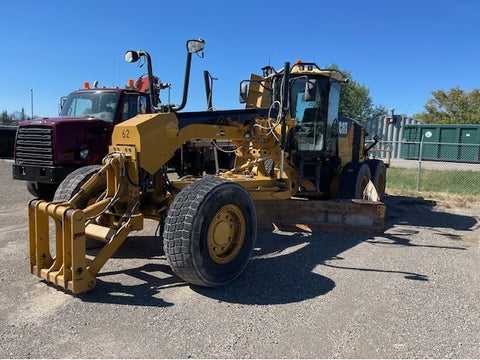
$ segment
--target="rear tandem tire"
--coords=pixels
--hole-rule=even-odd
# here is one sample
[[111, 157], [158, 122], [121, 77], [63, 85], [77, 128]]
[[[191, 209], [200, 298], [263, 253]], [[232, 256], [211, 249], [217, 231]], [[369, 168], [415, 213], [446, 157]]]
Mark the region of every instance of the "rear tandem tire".
[[366, 162], [370, 169], [371, 175], [371, 179], [375, 187], [380, 198], [381, 199], [385, 198], [386, 182], [386, 169], [385, 165], [383, 161], [374, 159], [371, 159], [366, 161]]
[[191, 184], [183, 189], [176, 197], [170, 208], [165, 222], [164, 241], [164, 250], [168, 261], [174, 272], [185, 281], [197, 285], [208, 287], [219, 287], [237, 278], [245, 268], [252, 252], [257, 232], [257, 222], [254, 204], [248, 192], [242, 187], [234, 182], [214, 177], [206, 177]]
[[344, 199], [363, 199], [363, 193], [371, 177], [370, 169], [367, 163], [353, 162], [345, 165], [340, 176], [339, 189], [339, 198]]

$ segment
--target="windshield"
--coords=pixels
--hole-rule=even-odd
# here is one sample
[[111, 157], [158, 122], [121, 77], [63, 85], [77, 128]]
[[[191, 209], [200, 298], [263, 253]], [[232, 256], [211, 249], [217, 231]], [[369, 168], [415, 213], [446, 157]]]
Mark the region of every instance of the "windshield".
[[83, 91], [72, 93], [68, 96], [60, 113], [60, 116], [67, 117], [92, 117], [101, 119], [109, 122], [113, 122], [119, 99], [119, 93], [112, 91]]
[[[295, 118], [297, 122], [295, 133], [295, 137], [297, 144], [299, 150], [308, 151], [319, 151], [323, 149], [324, 143], [325, 122], [324, 113], [326, 112], [325, 105], [329, 101], [324, 97], [328, 92], [328, 79], [323, 77], [311, 77], [308, 81], [306, 75], [294, 79], [291, 86], [290, 99], [290, 108], [291, 116]], [[311, 92], [312, 97], [307, 101], [305, 95], [306, 84], [309, 80], [312, 85]]]
[[307, 81], [307, 77], [299, 77], [294, 79], [294, 81], [291, 87], [290, 108], [291, 116], [296, 118], [297, 122], [311, 122], [315, 120], [311, 118], [313, 111], [308, 109], [321, 109], [324, 101], [325, 92], [328, 88], [328, 79], [323, 77], [313, 77], [310, 79], [315, 79], [314, 88], [315, 99], [308, 101], [305, 100], [305, 86]]

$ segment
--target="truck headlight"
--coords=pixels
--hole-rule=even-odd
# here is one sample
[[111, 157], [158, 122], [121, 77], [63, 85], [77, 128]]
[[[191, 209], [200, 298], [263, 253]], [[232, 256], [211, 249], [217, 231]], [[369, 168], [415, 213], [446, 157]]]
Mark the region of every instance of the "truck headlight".
[[84, 150], [80, 150], [79, 154], [81, 159], [82, 159], [82, 160], [87, 158], [89, 154], [89, 150], [87, 149], [82, 149]]

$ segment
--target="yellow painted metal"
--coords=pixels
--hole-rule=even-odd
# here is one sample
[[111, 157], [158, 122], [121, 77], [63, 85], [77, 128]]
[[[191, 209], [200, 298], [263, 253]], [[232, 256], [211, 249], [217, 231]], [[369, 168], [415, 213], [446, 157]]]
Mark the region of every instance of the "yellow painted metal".
[[[313, 67], [310, 70], [308, 66], [300, 66], [303, 64], [296, 64], [292, 67], [291, 72], [291, 74], [317, 74], [332, 78], [336, 80], [341, 82], [345, 79], [341, 74], [336, 71], [320, 69]], [[284, 69], [280, 70], [281, 71]]]
[[[280, 181], [274, 178], [262, 178], [258, 176], [251, 176], [231, 173], [227, 173], [218, 175], [222, 178], [234, 181], [246, 189], [254, 200], [274, 200], [289, 199], [292, 195], [292, 190], [291, 192], [292, 184], [288, 178], [282, 181]], [[195, 178], [190, 179], [177, 180], [171, 180], [171, 183], [177, 188], [181, 190], [196, 180]]]
[[[211, 125], [199, 124], [189, 125], [179, 130], [177, 116], [173, 113], [165, 113], [150, 115], [141, 115], [116, 126], [114, 131], [111, 150], [125, 152], [125, 146], [137, 149], [131, 152], [137, 154], [138, 160], [138, 166], [152, 174], [158, 171], [173, 155], [174, 151], [187, 141], [197, 139], [227, 139], [233, 141], [237, 148], [236, 154], [237, 158], [236, 168], [232, 171], [221, 174], [220, 176], [238, 182], [248, 190], [254, 199], [286, 199], [297, 191], [298, 177], [298, 172], [285, 161], [284, 173], [280, 175], [281, 156], [278, 139], [280, 138], [281, 128], [277, 119], [256, 119], [254, 127], [227, 121], [227, 125]], [[264, 162], [267, 158], [273, 160], [274, 168], [271, 173], [267, 173]], [[175, 186], [181, 189], [192, 181], [174, 181]], [[295, 125], [295, 119], [286, 117], [287, 130]]]
[[[67, 203], [60, 204], [48, 203], [42, 200], [33, 200], [29, 206], [29, 215], [30, 221], [29, 230], [31, 272], [51, 283], [77, 294], [90, 290], [94, 287], [96, 282], [95, 277], [106, 262], [124, 241], [130, 231], [140, 228], [143, 223], [141, 215], [132, 216], [117, 230], [86, 222], [83, 210], [74, 209]], [[103, 241], [107, 243], [93, 259], [86, 258], [86, 247], [85, 243], [86, 235]], [[49, 233], [49, 219], [53, 220], [55, 227], [55, 257], [51, 256]]]
[[106, 231], [110, 237], [107, 244], [103, 247], [101, 251], [96, 255], [89, 268], [90, 273], [96, 276], [107, 260], [111, 258], [111, 257], [124, 241], [130, 232], [130, 231], [135, 230], [135, 225], [132, 224], [132, 219], [137, 218], [137, 223], [142, 223], [142, 215], [138, 214], [127, 220], [115, 233], [111, 232], [111, 228]]
[[[247, 99], [245, 106], [247, 108], [264, 108], [270, 106], [270, 97], [271, 93], [269, 89], [270, 87], [270, 81], [264, 81], [262, 77], [255, 74], [251, 74], [250, 79], [250, 85], [248, 90]], [[262, 84], [259, 82], [262, 81]]]
[[[365, 161], [368, 157], [365, 152], [365, 133], [362, 129], [362, 134], [360, 142], [356, 145], [359, 147], [355, 150], [354, 131], [353, 125], [345, 138], [343, 137], [338, 138], [338, 154], [341, 161], [341, 166], [343, 167], [348, 163], [353, 161], [357, 161], [361, 162]], [[359, 154], [359, 159], [354, 159], [353, 155], [355, 151]]]
[[235, 204], [227, 204], [220, 208], [211, 220], [207, 233], [207, 248], [211, 259], [218, 264], [225, 264], [231, 261], [237, 256], [244, 243], [246, 230], [246, 224], [245, 219], [240, 209]]
[[227, 125], [216, 125], [196, 124], [185, 126], [179, 130], [177, 116], [173, 113], [161, 113], [157, 114], [139, 115], [133, 118], [115, 126], [112, 136], [112, 145], [109, 151], [122, 151], [122, 147], [126, 145], [133, 146], [138, 157], [139, 166], [151, 174], [155, 173], [173, 156], [175, 151], [183, 144], [187, 141], [198, 139], [215, 139], [244, 140], [249, 131], [249, 127], [246, 125], [235, 123]]
[[[85, 219], [82, 211], [73, 209], [68, 204], [48, 203], [42, 200], [35, 200], [30, 202], [29, 207], [30, 228], [29, 235], [31, 272], [51, 283], [77, 294], [92, 289], [95, 284], [95, 275], [88, 270], [88, 261], [85, 256]], [[49, 227], [49, 217], [54, 221], [56, 239], [55, 244], [56, 256], [52, 257], [50, 250]]]
[[[104, 161], [105, 165], [98, 174], [93, 176], [85, 183], [77, 194], [69, 202], [53, 202], [49, 203], [42, 200], [31, 201], [29, 205], [29, 236], [31, 272], [51, 283], [77, 294], [90, 290], [95, 286], [96, 276], [106, 262], [123, 242], [131, 230], [141, 230], [143, 226], [143, 216], [137, 208], [139, 196], [138, 188], [134, 182], [139, 182], [133, 159], [135, 155], [127, 155], [123, 153], [111, 153]], [[100, 173], [105, 173], [107, 184], [106, 190], [102, 198], [83, 209], [76, 209], [77, 203], [82, 195], [87, 195], [94, 189], [99, 187], [97, 181], [101, 181]], [[92, 258], [86, 258], [86, 236], [105, 242], [105, 244], [100, 252]], [[50, 248], [50, 223], [54, 223], [55, 244], [54, 257]], [[110, 213], [112, 209], [120, 212]]]

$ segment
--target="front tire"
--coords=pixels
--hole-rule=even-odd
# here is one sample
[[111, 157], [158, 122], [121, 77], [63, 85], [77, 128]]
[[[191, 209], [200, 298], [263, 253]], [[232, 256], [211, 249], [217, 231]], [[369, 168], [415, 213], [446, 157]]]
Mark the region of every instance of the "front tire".
[[[82, 167], [75, 170], [66, 177], [59, 186], [55, 193], [53, 200], [56, 201], [68, 201], [75, 195], [91, 176], [99, 171], [103, 167], [99, 165], [91, 165]], [[89, 193], [86, 193], [74, 204], [77, 209], [83, 209], [96, 201], [98, 197], [106, 188], [106, 179], [104, 174], [101, 181], [97, 184], [99, 185]]]
[[178, 276], [190, 283], [207, 287], [219, 287], [237, 278], [245, 268], [252, 252], [257, 232], [257, 222], [254, 204], [248, 192], [242, 187], [234, 182], [213, 177], [206, 177], [191, 184], [182, 190], [177, 196], [171, 206], [165, 222], [164, 241], [164, 251], [172, 269]]
[[[98, 172], [103, 167], [99, 165], [90, 165], [88, 166], [82, 167], [75, 170], [66, 177], [59, 186], [53, 199], [55, 201], [68, 201], [75, 195], [91, 176]], [[100, 179], [101, 179], [97, 184], [97, 186], [88, 193], [86, 193], [79, 198], [74, 205], [78, 209], [83, 209], [95, 202], [98, 198], [106, 189], [106, 177], [104, 173]], [[86, 240], [86, 249], [96, 249], [104, 246], [104, 243], [95, 239], [87, 237]]]
[[34, 182], [27, 182], [27, 188], [30, 193], [37, 198], [39, 198], [48, 201], [52, 201], [53, 198], [57, 188], [57, 185], [55, 184], [40, 183]]

